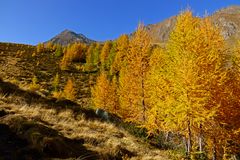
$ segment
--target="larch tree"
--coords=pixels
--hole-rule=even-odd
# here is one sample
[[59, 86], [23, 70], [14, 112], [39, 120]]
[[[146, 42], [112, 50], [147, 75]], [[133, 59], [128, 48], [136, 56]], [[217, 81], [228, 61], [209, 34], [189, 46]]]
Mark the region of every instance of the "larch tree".
[[[187, 137], [187, 146], [186, 150], [188, 155], [190, 155], [192, 151], [193, 139], [194, 135], [198, 135], [201, 141], [203, 132], [215, 115], [217, 107], [221, 104], [213, 104], [210, 108], [210, 103], [209, 101], [212, 97], [213, 92], [218, 89], [217, 86], [223, 86], [226, 75], [222, 70], [222, 64], [224, 56], [221, 55], [224, 53], [224, 41], [218, 30], [207, 20], [201, 20], [197, 17], [193, 17], [191, 11], [186, 11], [179, 15], [177, 19], [177, 23], [174, 30], [170, 35], [169, 41], [167, 45], [167, 52], [168, 54], [165, 78], [167, 79], [165, 85], [167, 85], [166, 96], [164, 96], [164, 102], [160, 104], [159, 108], [165, 107], [163, 114], [164, 120], [163, 127], [168, 130], [181, 133], [183, 135]], [[200, 150], [202, 150], [202, 142], [199, 145]]]
[[240, 144], [240, 106], [240, 65], [240, 42], [234, 49], [229, 51], [223, 66], [227, 73], [227, 80], [223, 86], [218, 86], [219, 90], [215, 94], [214, 98], [212, 102], [216, 102], [221, 103], [216, 113], [217, 113], [216, 122], [215, 126], [218, 126], [219, 130], [220, 131], [216, 132], [212, 131], [212, 139], [215, 139], [215, 146], [222, 146], [216, 148], [216, 154], [217, 158], [221, 158], [228, 159], [232, 155], [239, 153], [240, 148], [239, 144]]
[[96, 43], [94, 43], [90, 44], [91, 45], [87, 48], [86, 55], [86, 63], [89, 65], [93, 64], [94, 59], [93, 54], [94, 48], [96, 47]]
[[41, 53], [44, 52], [45, 48], [43, 43], [38, 43], [38, 44], [36, 48], [37, 53]]
[[117, 92], [118, 89], [117, 84], [116, 78], [113, 78], [112, 81], [108, 80], [107, 74], [104, 70], [97, 78], [95, 86], [93, 87], [91, 91], [92, 95], [92, 100], [95, 107], [103, 109], [109, 112], [117, 114], [119, 104]]
[[68, 80], [65, 86], [64, 85], [63, 95], [66, 99], [73, 100], [75, 100], [76, 96], [75, 84], [74, 83], [72, 79], [68, 79]]
[[109, 72], [112, 76], [113, 75], [111, 71], [112, 65], [114, 61], [116, 54], [117, 45], [116, 41], [113, 41], [111, 47], [108, 58], [106, 62], [106, 66], [108, 66], [106, 68]]
[[97, 43], [94, 49], [93, 50], [92, 54], [93, 58], [92, 56], [93, 64], [98, 66], [100, 61], [100, 56], [102, 47], [100, 43]]
[[111, 49], [112, 44], [111, 41], [106, 41], [103, 46], [102, 51], [101, 49], [100, 59], [101, 65], [103, 70], [107, 69], [107, 61], [109, 57]]
[[108, 100], [109, 104], [109, 110], [112, 114], [113, 113], [117, 115], [121, 115], [119, 113], [120, 106], [119, 108], [119, 102], [118, 87], [118, 83], [116, 75], [115, 77], [114, 75], [110, 83]]
[[128, 52], [129, 46], [129, 38], [126, 34], [122, 35], [117, 39], [116, 44], [116, 54], [114, 58], [113, 62], [111, 66], [111, 73], [114, 74], [118, 74], [120, 71], [122, 69], [120, 68], [125, 66], [125, 62], [126, 56]]
[[147, 97], [146, 92], [146, 79], [147, 73], [149, 66], [149, 57], [151, 45], [150, 42], [151, 42], [150, 37], [147, 32], [143, 25], [139, 25], [138, 29], [137, 29], [129, 43], [129, 47], [128, 51], [126, 55], [126, 65], [121, 69], [120, 74], [119, 82], [120, 86], [120, 103], [123, 113], [122, 117], [129, 121], [141, 124], [141, 123], [146, 121], [146, 117], [147, 107], [146, 101]]
[[60, 79], [59, 78], [59, 74], [57, 73], [54, 78], [52, 82], [52, 85], [54, 92], [57, 92], [59, 88], [59, 83]]
[[165, 75], [166, 74], [165, 69], [166, 51], [162, 48], [158, 47], [153, 50], [153, 51], [152, 55], [151, 55], [149, 64], [150, 68], [147, 74], [147, 78], [146, 83], [148, 87], [146, 91], [149, 96], [150, 97], [146, 100], [149, 106], [149, 108], [147, 112], [147, 120], [144, 125], [145, 128], [147, 128], [149, 134], [157, 134], [161, 131], [168, 131], [166, 127], [165, 129], [163, 124], [166, 116], [164, 113], [168, 106], [167, 107], [166, 99], [169, 95], [170, 94], [168, 89], [169, 85]]
[[94, 106], [98, 107], [99, 108], [106, 109], [108, 108], [107, 104], [108, 94], [109, 87], [110, 85], [105, 72], [103, 72], [97, 77], [95, 86], [93, 87], [91, 92], [92, 94], [92, 99]]

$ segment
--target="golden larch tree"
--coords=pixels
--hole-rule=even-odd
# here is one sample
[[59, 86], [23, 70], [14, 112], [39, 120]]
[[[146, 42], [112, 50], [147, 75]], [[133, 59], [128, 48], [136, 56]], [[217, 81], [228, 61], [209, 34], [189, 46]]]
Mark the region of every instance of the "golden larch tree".
[[[187, 152], [190, 156], [192, 149], [193, 141], [193, 137], [198, 136], [200, 142], [203, 132], [207, 130], [209, 124], [213, 121], [217, 108], [220, 104], [214, 104], [210, 106], [210, 99], [212, 98], [214, 90], [217, 90], [216, 85], [220, 86], [224, 84], [225, 80], [226, 74], [222, 69], [222, 64], [224, 57], [224, 41], [218, 30], [207, 20], [202, 20], [196, 17], [195, 18], [189, 10], [180, 14], [177, 19], [177, 23], [173, 31], [170, 36], [166, 49], [167, 49], [167, 57], [165, 60], [166, 65], [163, 70], [160, 70], [153, 74], [153, 78], [156, 76], [155, 80], [159, 79], [158, 83], [163, 86], [158, 89], [160, 87], [155, 87], [159, 92], [157, 96], [163, 102], [156, 103], [159, 109], [158, 116], [162, 118], [163, 122], [161, 127], [168, 131], [178, 132], [187, 137]], [[201, 151], [202, 151], [202, 143], [198, 144]]]
[[106, 41], [103, 46], [102, 51], [101, 49], [100, 60], [103, 71], [104, 70], [107, 68], [107, 61], [110, 54], [112, 44], [111, 41]]
[[126, 34], [122, 35], [117, 39], [116, 44], [116, 54], [114, 58], [113, 63], [111, 67], [111, 73], [114, 74], [118, 74], [121, 69], [121, 67], [124, 67], [125, 66], [125, 62], [126, 56], [128, 52], [129, 46], [129, 38]]
[[65, 86], [64, 85], [63, 95], [66, 99], [73, 100], [75, 100], [76, 96], [75, 84], [74, 83], [72, 79], [68, 79], [68, 80]]
[[166, 78], [165, 66], [166, 56], [167, 56], [166, 51], [162, 48], [158, 47], [154, 49], [149, 61], [150, 68], [147, 74], [147, 78], [146, 83], [148, 87], [146, 91], [149, 96], [147, 100], [148, 106], [149, 104], [149, 109], [147, 112], [147, 120], [143, 126], [147, 129], [149, 134], [157, 134], [161, 131], [168, 131], [167, 128], [165, 129], [163, 124], [164, 124], [165, 117], [168, 115], [164, 114], [166, 109], [168, 109], [167, 104], [165, 100], [169, 95], [170, 94], [169, 89], [170, 86]]
[[107, 74], [104, 72], [102, 72], [97, 78], [95, 86], [93, 87], [91, 92], [92, 94], [92, 100], [95, 107], [104, 109], [105, 110], [109, 110], [108, 101], [109, 95], [110, 83], [107, 77]]
[[151, 42], [150, 37], [147, 32], [143, 25], [139, 25], [138, 29], [137, 29], [129, 43], [129, 47], [128, 51], [126, 55], [126, 65], [121, 69], [120, 74], [120, 89], [119, 87], [120, 93], [120, 103], [122, 111], [126, 111], [122, 117], [126, 118], [126, 120], [135, 122], [136, 123], [141, 123], [146, 121], [146, 116], [147, 106], [146, 101], [147, 97], [146, 92], [146, 74], [148, 70], [149, 66], [149, 57], [151, 45], [150, 42]]

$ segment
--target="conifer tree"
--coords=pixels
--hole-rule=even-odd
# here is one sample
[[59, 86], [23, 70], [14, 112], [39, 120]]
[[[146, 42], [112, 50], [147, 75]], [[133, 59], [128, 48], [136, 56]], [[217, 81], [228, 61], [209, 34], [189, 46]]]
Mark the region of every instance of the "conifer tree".
[[43, 43], [38, 43], [36, 50], [37, 50], [37, 53], [40, 53], [44, 52], [45, 48]]
[[111, 73], [114, 74], [118, 74], [121, 69], [122, 66], [124, 66], [125, 61], [127, 53], [128, 53], [129, 45], [129, 39], [127, 35], [122, 35], [117, 39], [116, 44], [116, 56], [115, 54], [114, 60], [111, 66]]
[[148, 71], [147, 76], [147, 78], [146, 83], [148, 87], [146, 91], [150, 98], [146, 100], [149, 106], [149, 111], [148, 109], [147, 116], [148, 118], [144, 125], [144, 127], [148, 129], [149, 134], [156, 134], [160, 132], [161, 131], [169, 131], [166, 127], [165, 129], [163, 124], [166, 116], [165, 111], [167, 108], [165, 99], [169, 96], [169, 85], [165, 75], [166, 73], [165, 69], [167, 55], [165, 50], [159, 47], [158, 47], [153, 50], [152, 56], [151, 54], [149, 65], [150, 65], [149, 73]]
[[112, 44], [111, 41], [106, 41], [103, 46], [102, 51], [101, 49], [100, 59], [101, 65], [103, 69], [106, 69], [107, 67], [107, 61], [110, 54]]
[[63, 48], [59, 45], [57, 45], [56, 48], [55, 53], [56, 57], [59, 57], [63, 55]]
[[96, 84], [92, 89], [92, 95], [93, 99], [92, 97], [93, 102], [96, 107], [101, 108], [105, 110], [109, 110], [108, 102], [109, 96], [110, 83], [105, 72], [102, 72], [99, 76], [98, 78], [97, 76]]
[[170, 104], [169, 107], [166, 120], [169, 129], [177, 130], [187, 137], [188, 141], [188, 145], [187, 152], [190, 154], [192, 150], [192, 139], [194, 134], [199, 134], [203, 132], [204, 128], [206, 128], [216, 114], [216, 108], [221, 104], [215, 104], [210, 107], [210, 99], [212, 98], [214, 91], [218, 89], [217, 86], [224, 85], [226, 74], [221, 68], [224, 57], [224, 41], [218, 30], [207, 20], [201, 20], [198, 18], [193, 17], [191, 11], [186, 11], [178, 17], [176, 26], [173, 32], [171, 33], [167, 49], [169, 57], [167, 72], [167, 78], [170, 82], [171, 92], [171, 96], [165, 101]]
[[59, 83], [59, 74], [57, 73], [54, 78], [52, 82], [52, 85], [54, 89], [54, 92], [57, 92], [58, 91]]
[[123, 111], [123, 117], [130, 121], [134, 122], [139, 123], [146, 121], [146, 116], [147, 106], [146, 101], [147, 97], [146, 92], [146, 74], [148, 70], [149, 66], [148, 62], [149, 62], [150, 41], [150, 37], [145, 29], [143, 25], [139, 25], [138, 29], [134, 34], [129, 44], [129, 48], [126, 59], [126, 66], [121, 69], [120, 76], [120, 104]]
[[110, 84], [109, 93], [109, 97], [108, 101], [109, 99], [110, 112], [111, 112], [117, 115], [121, 115], [119, 113], [120, 106], [119, 108], [119, 100], [118, 89], [118, 85], [117, 78], [115, 75], [112, 79], [111, 83]]
[[93, 64], [98, 66], [100, 61], [101, 48], [101, 44], [99, 43], [98, 42], [93, 50], [92, 57], [93, 55], [92, 59], [93, 57]]
[[[225, 50], [224, 48], [225, 44], [223, 38], [220, 34], [219, 30], [212, 25], [207, 19], [201, 21], [199, 18], [193, 17], [191, 11], [187, 11], [178, 16], [176, 26], [171, 35], [165, 51], [158, 49], [153, 52], [150, 63], [151, 68], [149, 73], [148, 80], [150, 96], [149, 103], [150, 107], [148, 120], [145, 126], [152, 132], [161, 130], [182, 133], [187, 139], [187, 146], [186, 150], [189, 156], [191, 154], [193, 145], [197, 145], [196, 142], [199, 142], [199, 151], [203, 153], [203, 137], [206, 137], [210, 130], [214, 130], [215, 119], [217, 110], [221, 105], [220, 101], [213, 100], [213, 97], [217, 98], [215, 93], [219, 91], [219, 87], [223, 86], [226, 81], [226, 73], [222, 66], [225, 58]], [[195, 136], [199, 137], [199, 141], [192, 141]]]
[[[215, 92], [214, 98], [211, 103], [221, 103], [216, 113], [217, 115], [216, 120], [214, 125], [219, 128], [216, 132], [215, 130], [211, 130], [212, 141], [215, 137], [215, 146], [222, 146], [217, 148], [216, 147], [217, 152], [216, 156], [219, 156], [216, 158], [221, 158], [222, 155], [224, 160], [225, 159], [232, 154], [233, 155], [239, 153], [240, 148], [239, 143], [240, 145], [240, 118], [239, 120], [240, 114], [240, 105], [239, 101], [240, 97], [240, 69], [240, 43], [238, 43], [234, 49], [229, 51], [231, 52], [226, 56], [223, 67], [227, 72], [227, 79], [223, 86], [218, 86], [219, 89]], [[223, 150], [223, 152], [220, 151]]]
[[68, 79], [68, 80], [65, 86], [64, 85], [63, 95], [66, 99], [73, 100], [75, 100], [76, 96], [75, 84], [74, 83], [71, 79]]
[[113, 41], [112, 43], [110, 52], [106, 63], [106, 70], [108, 70], [111, 75], [113, 75], [111, 71], [112, 66], [116, 55], [116, 49], [117, 45], [116, 41]]
[[86, 62], [88, 65], [93, 64], [94, 58], [93, 53], [95, 46], [96, 48], [96, 43], [92, 43], [92, 45], [91, 43], [87, 50], [86, 55]]

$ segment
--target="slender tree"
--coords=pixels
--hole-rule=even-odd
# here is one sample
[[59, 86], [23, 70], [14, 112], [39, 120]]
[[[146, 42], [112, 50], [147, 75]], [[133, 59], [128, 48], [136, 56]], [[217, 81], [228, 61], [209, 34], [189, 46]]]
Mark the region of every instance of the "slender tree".
[[125, 66], [127, 64], [125, 63], [127, 52], [128, 54], [129, 44], [129, 39], [127, 35], [122, 35], [117, 39], [116, 44], [116, 54], [114, 58], [113, 62], [111, 66], [111, 73], [114, 74], [118, 74], [120, 72], [121, 68]]
[[111, 41], [106, 41], [103, 46], [102, 51], [101, 49], [100, 59], [101, 65], [103, 70], [107, 69], [107, 61], [110, 55], [111, 47], [112, 45]]
[[68, 80], [64, 88], [63, 92], [63, 96], [67, 99], [71, 100], [75, 100], [76, 96], [75, 84], [74, 83], [71, 79], [68, 79]]
[[126, 111], [123, 116], [128, 120], [133, 122], [140, 123], [146, 121], [146, 114], [147, 108], [146, 101], [147, 97], [146, 92], [146, 74], [148, 70], [149, 66], [149, 61], [150, 47], [150, 37], [147, 32], [143, 25], [139, 25], [138, 29], [134, 34], [129, 44], [129, 49], [126, 56], [126, 66], [121, 69], [120, 78], [120, 104], [122, 109]]

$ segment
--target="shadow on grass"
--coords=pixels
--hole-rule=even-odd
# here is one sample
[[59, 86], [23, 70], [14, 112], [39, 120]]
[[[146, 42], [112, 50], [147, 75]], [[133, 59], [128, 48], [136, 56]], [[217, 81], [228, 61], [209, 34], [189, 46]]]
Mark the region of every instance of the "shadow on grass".
[[94, 111], [94, 110], [84, 108], [84, 107], [72, 101], [68, 100], [59, 100], [55, 98], [46, 98], [34, 92], [23, 90], [16, 85], [9, 82], [4, 82], [4, 81], [0, 79], [0, 93], [7, 97], [8, 96], [13, 95], [21, 97], [21, 99], [30, 107], [39, 104], [48, 109], [53, 108], [57, 110], [58, 112], [62, 110], [69, 109], [71, 109], [73, 112], [75, 116], [81, 113], [82, 114], [84, 114], [86, 119], [99, 119], [96, 115]]
[[8, 160], [21, 159], [37, 159], [60, 158], [77, 158], [82, 157], [82, 159], [93, 160], [98, 159], [99, 155], [92, 151], [87, 150], [83, 145], [85, 140], [81, 139], [70, 139], [65, 137], [55, 130], [33, 121], [30, 121], [23, 117], [11, 114], [12, 115], [5, 115], [0, 118], [1, 121], [0, 126], [0, 159]]

